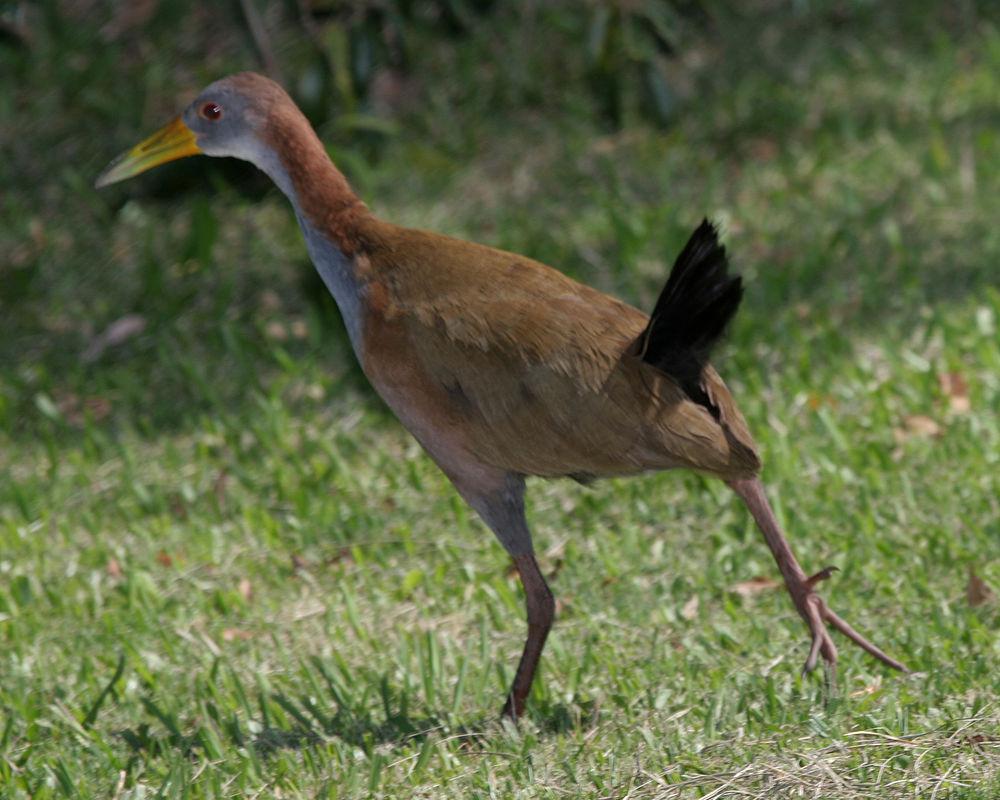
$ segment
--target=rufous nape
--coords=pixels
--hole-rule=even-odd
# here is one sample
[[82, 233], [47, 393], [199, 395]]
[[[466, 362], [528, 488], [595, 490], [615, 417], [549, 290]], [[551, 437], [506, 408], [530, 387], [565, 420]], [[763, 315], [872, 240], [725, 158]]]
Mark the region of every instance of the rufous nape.
[[726, 255], [713, 226], [703, 221], [679, 255], [650, 316], [530, 258], [430, 232], [403, 228], [378, 219], [351, 189], [301, 112], [279, 84], [254, 73], [240, 73], [212, 83], [171, 123], [114, 161], [96, 181], [101, 187], [174, 159], [199, 153], [247, 159], [271, 177], [292, 203], [312, 260], [340, 308], [355, 354], [374, 388], [502, 543], [517, 567], [526, 595], [528, 637], [502, 712], [513, 718], [521, 716], [555, 612], [554, 598], [536, 561], [524, 503], [526, 477], [592, 479], [687, 467], [726, 482], [747, 505], [775, 559], [792, 600], [812, 635], [804, 670], [813, 670], [821, 657], [832, 674], [838, 655], [828, 625], [890, 667], [905, 669], [833, 612], [815, 590], [831, 567], [810, 576], [800, 567], [773, 513], [760, 480], [761, 460], [745, 421], [708, 357], [741, 302], [741, 278], [729, 274]]

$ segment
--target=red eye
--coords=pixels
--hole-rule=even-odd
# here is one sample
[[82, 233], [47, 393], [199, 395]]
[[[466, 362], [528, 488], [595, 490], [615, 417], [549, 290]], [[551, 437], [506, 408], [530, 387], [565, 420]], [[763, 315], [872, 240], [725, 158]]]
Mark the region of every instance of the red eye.
[[221, 118], [223, 113], [221, 106], [215, 103], [207, 103], [201, 107], [200, 113], [202, 117], [208, 120], [215, 121]]

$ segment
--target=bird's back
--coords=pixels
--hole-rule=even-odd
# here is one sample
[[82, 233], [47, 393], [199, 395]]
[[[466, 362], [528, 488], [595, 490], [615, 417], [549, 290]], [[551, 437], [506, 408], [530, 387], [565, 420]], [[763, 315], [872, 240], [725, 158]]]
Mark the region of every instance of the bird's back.
[[593, 477], [630, 474], [646, 470], [685, 467], [730, 478], [752, 474], [760, 467], [754, 443], [723, 382], [710, 366], [704, 368], [702, 384], [715, 409], [694, 401], [672, 377], [643, 360], [635, 348], [650, 319], [641, 311], [523, 256], [431, 233], [400, 228], [371, 218], [362, 237], [355, 268], [365, 288], [364, 343], [359, 356], [374, 385], [413, 432], [447, 430], [452, 444], [464, 449], [481, 463], [523, 475]]

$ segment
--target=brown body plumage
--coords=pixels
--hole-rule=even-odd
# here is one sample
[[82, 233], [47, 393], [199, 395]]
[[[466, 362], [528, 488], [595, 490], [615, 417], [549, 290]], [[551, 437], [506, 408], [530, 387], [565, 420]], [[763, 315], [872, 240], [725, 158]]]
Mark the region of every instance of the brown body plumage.
[[526, 257], [424, 231], [401, 228], [376, 218], [352, 191], [303, 116], [280, 87], [263, 77], [245, 72], [210, 85], [179, 119], [113, 164], [98, 182], [107, 184], [192, 151], [250, 159], [271, 176], [293, 204], [315, 264], [340, 306], [358, 358], [370, 382], [490, 527], [514, 559], [526, 590], [528, 637], [504, 711], [520, 716], [554, 615], [554, 601], [536, 562], [524, 511], [524, 478], [530, 476], [588, 479], [683, 467], [723, 479], [743, 498], [763, 532], [797, 608], [813, 634], [807, 670], [822, 656], [832, 668], [837, 652], [825, 626], [830, 624], [891, 667], [902, 668], [833, 613], [814, 590], [829, 569], [810, 577], [799, 567], [774, 517], [757, 476], [762, 464], [745, 422], [721, 378], [705, 359], [740, 300], [739, 280], [726, 274], [725, 255], [712, 228], [704, 223], [679, 257], [653, 317]]
[[634, 343], [649, 321], [645, 314], [539, 263], [520, 256], [426, 232], [403, 229], [368, 217], [357, 222], [363, 249], [354, 258], [366, 297], [361, 364], [381, 394], [399, 391], [412, 398], [411, 381], [424, 386], [429, 398], [426, 425], [448, 427], [474, 459], [496, 468], [524, 475], [555, 477], [570, 475], [612, 476], [685, 466], [725, 478], [750, 478], [760, 467], [753, 441], [722, 380], [710, 366], [704, 373], [704, 384], [720, 408], [720, 420], [685, 395], [672, 378], [644, 362], [634, 351]]

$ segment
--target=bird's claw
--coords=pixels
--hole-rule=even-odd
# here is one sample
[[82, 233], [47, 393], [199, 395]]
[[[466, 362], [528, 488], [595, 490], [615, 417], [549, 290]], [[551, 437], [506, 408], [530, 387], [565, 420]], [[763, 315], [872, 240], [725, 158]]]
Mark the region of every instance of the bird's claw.
[[827, 566], [807, 578], [805, 582], [807, 586], [811, 589], [818, 583], [831, 577], [833, 573], [839, 571], [839, 567], [830, 565], [832, 566]]
[[807, 623], [812, 635], [810, 650], [803, 667], [803, 675], [815, 670], [821, 655], [827, 667], [827, 679], [831, 687], [834, 679], [837, 659], [837, 649], [830, 635], [828, 625], [839, 631], [857, 645], [886, 665], [903, 672], [909, 671], [902, 663], [891, 657], [856, 631], [845, 621], [830, 609], [814, 589], [815, 584], [829, 577], [837, 568], [828, 567], [805, 579], [799, 587], [790, 587], [792, 596], [801, 615]]

